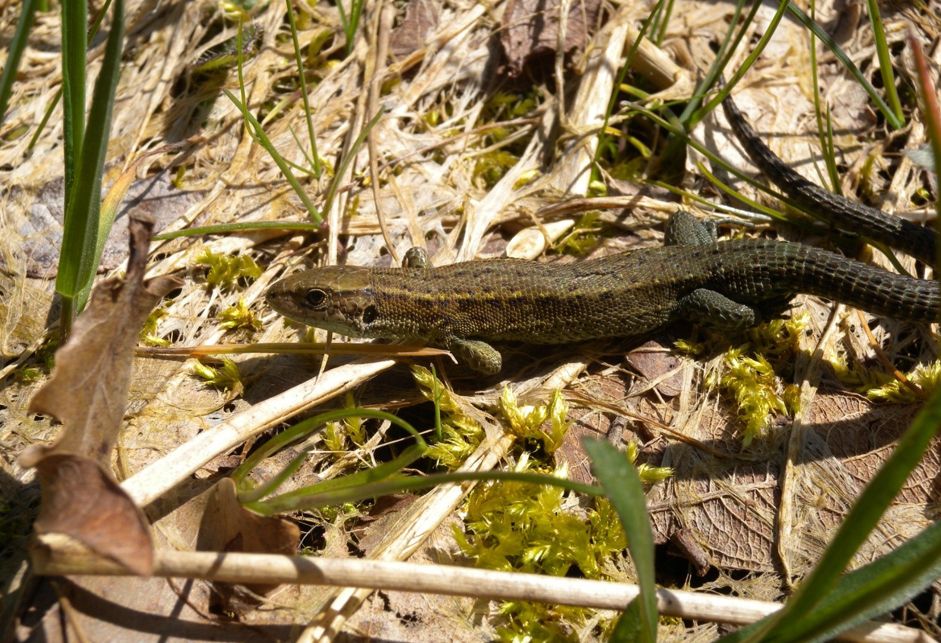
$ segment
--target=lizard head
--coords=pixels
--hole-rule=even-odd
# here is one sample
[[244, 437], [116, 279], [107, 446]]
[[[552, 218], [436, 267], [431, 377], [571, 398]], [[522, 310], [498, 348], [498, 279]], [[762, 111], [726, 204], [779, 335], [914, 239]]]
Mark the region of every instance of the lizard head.
[[266, 301], [275, 311], [292, 320], [352, 337], [375, 337], [369, 330], [378, 317], [373, 288], [366, 268], [331, 266], [302, 272], [283, 279], [272, 285], [266, 294]]

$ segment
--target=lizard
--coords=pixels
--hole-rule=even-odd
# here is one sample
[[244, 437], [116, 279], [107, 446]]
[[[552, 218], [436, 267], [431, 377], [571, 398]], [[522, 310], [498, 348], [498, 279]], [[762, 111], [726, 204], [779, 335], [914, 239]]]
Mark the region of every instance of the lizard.
[[[543, 263], [513, 259], [478, 260], [431, 268], [423, 251], [412, 247], [400, 268], [331, 266], [313, 269], [284, 278], [270, 287], [265, 298], [272, 308], [287, 318], [348, 336], [417, 341], [447, 348], [460, 361], [479, 373], [494, 374], [502, 369], [502, 356], [490, 342], [520, 341], [532, 344], [561, 344], [598, 338], [643, 336], [679, 320], [705, 321], [711, 326], [734, 331], [750, 327], [773, 311], [782, 310], [796, 293], [826, 297], [880, 315], [916, 322], [936, 321], [941, 304], [941, 284], [895, 273], [819, 248], [792, 242], [757, 239], [716, 241], [715, 230], [682, 210], [672, 216], [667, 229], [667, 245], [634, 250], [575, 263]], [[867, 228], [852, 218], [839, 224], [902, 248], [923, 259], [933, 256], [934, 241], [906, 226], [896, 226], [892, 216], [876, 210], [879, 222]], [[769, 179], [784, 177], [791, 185], [800, 185], [790, 170], [765, 146], [742, 140], [745, 147], [777, 161]], [[867, 220], [874, 217], [865, 209], [855, 209], [840, 202], [837, 208]], [[757, 136], [732, 103], [745, 128], [735, 127], [740, 139]]]

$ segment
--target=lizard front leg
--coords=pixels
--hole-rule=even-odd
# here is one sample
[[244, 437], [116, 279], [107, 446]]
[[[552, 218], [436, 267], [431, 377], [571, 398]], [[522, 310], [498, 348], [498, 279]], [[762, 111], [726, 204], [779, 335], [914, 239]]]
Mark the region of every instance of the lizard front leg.
[[455, 337], [451, 337], [445, 341], [445, 347], [455, 355], [460, 363], [467, 365], [471, 369], [484, 374], [491, 375], [498, 373], [502, 367], [502, 357], [500, 352], [484, 341], [463, 339]]

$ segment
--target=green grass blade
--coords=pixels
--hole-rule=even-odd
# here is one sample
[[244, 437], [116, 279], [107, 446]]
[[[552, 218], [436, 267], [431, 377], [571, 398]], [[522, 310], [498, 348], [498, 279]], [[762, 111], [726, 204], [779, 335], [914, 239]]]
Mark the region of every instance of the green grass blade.
[[308, 495], [307, 488], [297, 489], [261, 502], [245, 503], [245, 507], [262, 515], [272, 515], [283, 512], [314, 509], [325, 506], [334, 506], [349, 502], [357, 502], [390, 494], [431, 488], [445, 484], [475, 481], [505, 481], [557, 486], [567, 490], [595, 497], [602, 497], [604, 494], [600, 488], [549, 475], [523, 472], [487, 471], [460, 471], [452, 473], [417, 476], [395, 476], [353, 487], [345, 485], [331, 491], [325, 491], [313, 496]]
[[[99, 242], [99, 235], [108, 231], [99, 219], [101, 200], [101, 181], [107, 150], [115, 92], [120, 76], [120, 67], [123, 44], [124, 16], [124, 0], [115, 0], [113, 4], [111, 28], [106, 44], [101, 70], [96, 81], [88, 121], [80, 147], [81, 152], [72, 187], [67, 193], [62, 246], [55, 290], [64, 298], [63, 319], [65, 328], [70, 327], [72, 317], [82, 310], [90, 292], [103, 244]], [[81, 120], [80, 114], [72, 114], [73, 122]]]
[[[629, 605], [622, 618], [625, 624], [619, 623], [615, 630], [626, 635], [631, 633], [633, 640], [649, 643], [656, 641], [658, 620], [657, 599], [654, 572], [654, 553], [653, 536], [646, 508], [646, 500], [640, 478], [634, 466], [630, 464], [624, 454], [606, 442], [599, 440], [584, 440], [583, 445], [591, 460], [592, 470], [617, 512], [627, 537], [629, 549], [637, 572], [640, 595]], [[626, 622], [633, 620], [632, 616], [639, 616], [639, 626], [635, 629]]]
[[409, 423], [395, 415], [375, 409], [352, 408], [329, 411], [307, 419], [273, 437], [258, 448], [233, 472], [232, 476], [241, 492], [246, 492], [250, 488], [244, 484], [252, 469], [267, 457], [288, 445], [305, 437], [324, 424], [352, 417], [369, 418], [387, 421], [405, 430], [412, 435], [421, 450], [427, 450], [427, 444], [416, 429]]
[[24, 0], [12, 40], [10, 41], [6, 63], [0, 76], [0, 126], [3, 123], [12, 87], [20, 62], [34, 19], [38, 0]]
[[174, 238], [218, 234], [253, 232], [269, 230], [296, 231], [316, 233], [322, 229], [322, 225], [313, 223], [281, 221], [249, 221], [251, 222], [220, 224], [188, 228], [162, 233], [153, 237], [154, 240], [169, 240]]
[[360, 132], [358, 136], [350, 147], [349, 152], [344, 155], [328, 187], [324, 200], [324, 211], [329, 212], [332, 206], [340, 187], [340, 183], [343, 179], [350, 164], [357, 156], [369, 133], [384, 114], [381, 109], [367, 122]]
[[899, 122], [904, 122], [904, 113], [896, 89], [893, 68], [892, 54], [889, 49], [885, 35], [884, 24], [881, 18], [877, 0], [867, 0], [867, 7], [871, 26], [872, 26], [875, 44], [883, 85], [888, 102], [892, 110]]
[[223, 90], [225, 94], [241, 112], [244, 119], [248, 124], [253, 137], [269, 154], [278, 166], [283, 175], [306, 208], [309, 216], [316, 223], [322, 222], [322, 214], [313, 204], [286, 161], [280, 154], [266, 134], [263, 128], [244, 103], [228, 90]]
[[941, 522], [937, 522], [889, 554], [843, 577], [838, 586], [811, 612], [782, 626], [777, 637], [781, 641], [824, 641], [862, 622], [889, 612], [910, 600], [941, 576]]
[[[752, 3], [749, 11], [741, 21], [741, 26], [736, 29], [745, 0], [738, 0], [727, 31], [720, 44], [714, 61], [700, 81], [696, 90], [679, 117], [679, 122], [683, 123], [687, 131], [691, 131], [708, 112], [699, 109], [705, 96], [725, 75], [725, 70], [732, 55], [738, 48], [762, 3]], [[747, 66], [742, 68], [747, 71]]]
[[896, 129], [901, 128], [904, 124], [882, 98], [858, 67], [854, 64], [833, 39], [823, 28], [792, 2], [789, 2], [787, 8], [791, 16], [799, 21], [815, 35], [837, 58], [864, 89], [877, 107], [883, 114], [892, 127]]
[[[753, 49], [742, 62], [739, 68], [728, 78], [726, 83], [707, 104], [703, 109], [702, 113], [709, 113], [719, 105], [731, 91], [734, 86], [754, 63], [767, 46], [778, 25], [783, 18], [790, 4], [790, 0], [779, 0], [779, 4], [766, 29]], [[745, 27], [743, 26], [735, 43], [744, 35]], [[718, 65], [713, 71], [717, 74], [720, 70]]]
[[319, 178], [323, 170], [323, 166], [317, 148], [317, 144], [312, 117], [312, 111], [309, 104], [308, 92], [306, 78], [306, 71], [297, 36], [297, 29], [292, 0], [285, 0], [293, 46], [302, 100], [304, 105], [304, 112], [311, 149], [312, 168], [315, 176]]
[[72, 189], [81, 153], [81, 148], [84, 137], [85, 83], [85, 73], [87, 38], [87, 0], [76, 0], [62, 4], [62, 87], [64, 99], [63, 111], [64, 117], [64, 145], [65, 191], [67, 200]]
[[892, 454], [859, 496], [815, 569], [804, 580], [784, 608], [744, 630], [722, 640], [729, 641], [777, 640], [780, 632], [786, 633], [792, 625], [790, 621], [805, 619], [835, 591], [842, 574], [859, 548], [865, 541], [926, 451], [932, 439], [941, 427], [941, 390], [935, 392], [909, 428], [900, 439]]

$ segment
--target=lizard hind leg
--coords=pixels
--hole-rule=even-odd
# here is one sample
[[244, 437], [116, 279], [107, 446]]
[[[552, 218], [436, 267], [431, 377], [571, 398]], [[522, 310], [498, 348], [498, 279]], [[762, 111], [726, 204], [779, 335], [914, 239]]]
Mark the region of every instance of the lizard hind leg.
[[665, 245], [709, 245], [717, 242], [717, 231], [715, 225], [711, 222], [702, 222], [686, 211], [680, 210], [672, 214], [668, 220], [665, 232]]
[[754, 326], [759, 317], [758, 311], [750, 306], [739, 303], [718, 292], [702, 288], [693, 291], [680, 299], [677, 310], [681, 317], [691, 322], [707, 325], [720, 330], [739, 331]]

